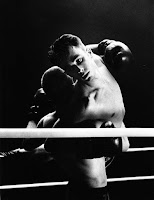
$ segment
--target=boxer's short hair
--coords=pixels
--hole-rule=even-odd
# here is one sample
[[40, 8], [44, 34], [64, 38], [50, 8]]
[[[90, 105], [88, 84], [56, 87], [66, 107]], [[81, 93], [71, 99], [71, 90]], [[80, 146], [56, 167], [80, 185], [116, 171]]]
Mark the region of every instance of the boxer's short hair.
[[50, 50], [48, 51], [48, 55], [50, 62], [54, 65], [56, 65], [60, 67], [60, 65], [61, 61], [67, 57], [69, 52], [69, 47], [72, 46], [78, 47], [79, 46], [83, 46], [83, 44], [80, 38], [77, 36], [70, 34], [63, 34], [62, 36], [55, 40], [55, 42], [50, 46]]

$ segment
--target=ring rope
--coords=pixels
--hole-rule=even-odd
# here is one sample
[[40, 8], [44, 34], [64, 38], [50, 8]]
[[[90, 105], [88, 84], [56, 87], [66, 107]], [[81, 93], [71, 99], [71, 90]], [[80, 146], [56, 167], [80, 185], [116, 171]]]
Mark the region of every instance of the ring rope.
[[[30, 188], [38, 187], [51, 186], [60, 186], [67, 185], [68, 183], [68, 181], [64, 181], [62, 182], [51, 182], [41, 183], [25, 184], [10, 185], [6, 185], [0, 186], [0, 190], [7, 189], [15, 189]], [[115, 178], [111, 178], [107, 179], [107, 182], [111, 183], [114, 182], [129, 181], [147, 180], [154, 180], [154, 176], [138, 176], [134, 177], [129, 177]]]
[[154, 147], [145, 147], [141, 148], [130, 148], [124, 153], [131, 152], [137, 152], [150, 151], [154, 151]]
[[51, 186], [58, 186], [67, 185], [68, 183], [68, 181], [64, 181], [62, 182], [53, 182], [39, 183], [25, 184], [10, 185], [6, 185], [0, 186], [0, 190], [7, 189], [15, 189], [30, 188], [38, 187]]
[[44, 128], [46, 129], [38, 128], [29, 128], [31, 129], [26, 128], [16, 129], [18, 128], [11, 129], [7, 129], [4, 128], [0, 129], [0, 138], [81, 138], [88, 137], [86, 138], [93, 137], [120, 137], [124, 136], [133, 137], [154, 137], [154, 129], [152, 128], [112, 128], [114, 129], [106, 128]]

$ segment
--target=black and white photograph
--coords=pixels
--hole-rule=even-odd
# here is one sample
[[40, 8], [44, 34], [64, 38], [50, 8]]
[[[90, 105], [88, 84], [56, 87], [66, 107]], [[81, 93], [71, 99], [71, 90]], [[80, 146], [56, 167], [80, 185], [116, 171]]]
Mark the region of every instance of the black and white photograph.
[[0, 157], [0, 200], [62, 200], [129, 200], [154, 200], [154, 195], [154, 68], [153, 55], [154, 39], [154, 2], [150, 0], [118, 0], [114, 1], [110, 0], [0, 0], [0, 22], [1, 26], [0, 37]]

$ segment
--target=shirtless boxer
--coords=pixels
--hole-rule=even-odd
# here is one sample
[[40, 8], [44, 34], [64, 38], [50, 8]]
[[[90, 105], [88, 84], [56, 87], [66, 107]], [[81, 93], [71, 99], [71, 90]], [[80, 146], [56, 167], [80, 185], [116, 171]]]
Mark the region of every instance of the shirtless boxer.
[[[57, 112], [62, 112], [64, 106], [62, 105], [66, 104], [67, 99], [69, 99], [72, 94], [74, 88], [72, 80], [68, 75], [64, 74], [64, 71], [58, 67], [54, 66], [46, 70], [42, 77], [44, 77], [44, 86], [46, 90], [47, 94], [44, 92], [43, 88], [40, 88], [36, 93], [34, 97], [34, 99], [33, 106], [30, 107], [30, 111], [28, 116], [29, 120], [27, 127], [28, 128], [32, 128], [53, 127], [54, 123], [59, 119]], [[41, 144], [41, 151], [45, 140], [45, 138], [29, 138], [24, 139], [24, 140], [22, 145], [24, 149], [30, 151], [40, 146]]]
[[[97, 45], [85, 46], [79, 38], [70, 34], [65, 34], [55, 41], [49, 52], [49, 57], [52, 64], [57, 65], [61, 68], [70, 76], [74, 79], [74, 92], [68, 103], [64, 107], [62, 115], [60, 113], [60, 119], [55, 123], [54, 127], [94, 127], [98, 128], [105, 127], [104, 123], [109, 122], [116, 128], [124, 128], [123, 117], [124, 119], [125, 110], [121, 92], [118, 84], [108, 69], [111, 67], [117, 67], [128, 63], [131, 53], [128, 47], [122, 43], [111, 40], [105, 40]], [[71, 152], [72, 145], [65, 145], [62, 147], [69, 147], [63, 150], [60, 146], [56, 148], [55, 156], [57, 160], [70, 177], [69, 184], [69, 195], [68, 199], [74, 200], [77, 199], [109, 199], [106, 189], [107, 183], [107, 179], [105, 167], [105, 159], [103, 153], [103, 145], [102, 148], [102, 152], [98, 151], [97, 146], [98, 140], [94, 142], [90, 140], [89, 142], [79, 142], [82, 146], [79, 151], [74, 148]], [[116, 137], [114, 141], [121, 149], [121, 151], [127, 151], [129, 144], [127, 137], [122, 137], [122, 139]], [[52, 144], [52, 140], [47, 140], [45, 147], [49, 152]], [[93, 149], [96, 152], [84, 152], [87, 146], [89, 150]], [[80, 145], [75, 146], [79, 147]]]

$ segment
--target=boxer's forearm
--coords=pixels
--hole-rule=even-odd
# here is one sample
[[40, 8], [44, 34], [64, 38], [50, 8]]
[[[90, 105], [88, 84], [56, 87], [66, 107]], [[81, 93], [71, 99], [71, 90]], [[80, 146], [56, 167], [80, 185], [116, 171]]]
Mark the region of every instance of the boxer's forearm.
[[130, 145], [128, 138], [129, 137], [123, 136], [122, 139], [122, 152], [125, 152], [129, 149]]
[[85, 46], [87, 47], [85, 48], [92, 50], [92, 52], [98, 55], [99, 55], [98, 46], [98, 44], [89, 44]]
[[32, 120], [30, 121], [29, 121], [26, 128], [37, 128], [37, 124]]

